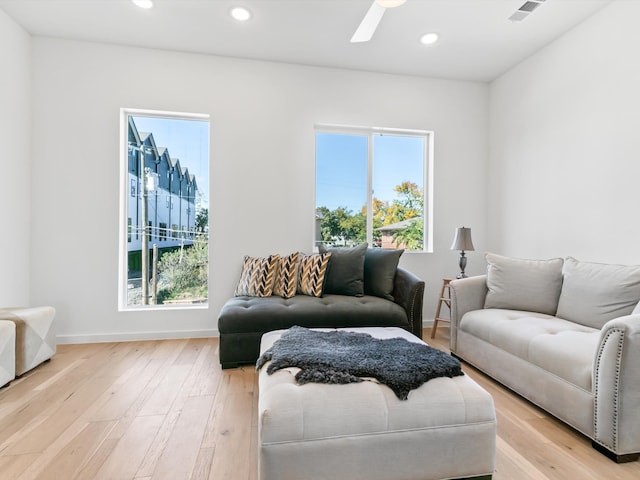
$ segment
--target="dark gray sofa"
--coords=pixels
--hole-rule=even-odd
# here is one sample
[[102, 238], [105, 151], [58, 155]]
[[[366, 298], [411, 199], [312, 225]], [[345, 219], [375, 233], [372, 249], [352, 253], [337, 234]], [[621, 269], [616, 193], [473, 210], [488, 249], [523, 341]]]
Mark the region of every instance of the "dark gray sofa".
[[220, 334], [219, 355], [222, 368], [232, 368], [244, 364], [255, 364], [258, 357], [261, 338], [264, 333], [297, 325], [309, 328], [324, 328], [387, 326], [402, 327], [422, 339], [422, 311], [425, 283], [412, 273], [397, 267], [392, 295], [393, 301], [373, 295], [355, 296], [327, 294], [319, 298], [303, 295], [299, 295], [286, 299], [278, 296], [260, 297], [239, 296], [229, 299], [221, 310], [218, 322], [218, 329]]

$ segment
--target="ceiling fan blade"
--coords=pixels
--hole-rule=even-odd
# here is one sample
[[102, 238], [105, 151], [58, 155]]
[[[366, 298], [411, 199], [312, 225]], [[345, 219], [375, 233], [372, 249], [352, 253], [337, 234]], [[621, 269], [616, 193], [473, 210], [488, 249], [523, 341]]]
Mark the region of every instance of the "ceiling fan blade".
[[357, 43], [369, 41], [375, 32], [382, 17], [386, 10], [386, 8], [380, 5], [374, 0], [371, 6], [351, 39], [351, 43]]

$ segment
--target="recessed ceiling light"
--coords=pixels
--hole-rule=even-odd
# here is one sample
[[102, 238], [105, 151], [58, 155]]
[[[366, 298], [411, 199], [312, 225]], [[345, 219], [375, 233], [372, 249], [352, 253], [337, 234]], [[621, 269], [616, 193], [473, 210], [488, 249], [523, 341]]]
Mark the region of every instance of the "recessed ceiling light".
[[385, 8], [394, 8], [400, 6], [406, 2], [406, 0], [375, 0], [376, 3], [381, 6]]
[[420, 42], [423, 44], [428, 45], [435, 43], [439, 39], [439, 35], [436, 33], [427, 33], [420, 38]]
[[131, 0], [135, 5], [141, 8], [145, 9], [149, 9], [153, 7], [153, 4], [152, 0]]
[[251, 13], [247, 8], [243, 7], [235, 7], [231, 9], [230, 13], [233, 18], [239, 21], [246, 21], [250, 19], [251, 17]]

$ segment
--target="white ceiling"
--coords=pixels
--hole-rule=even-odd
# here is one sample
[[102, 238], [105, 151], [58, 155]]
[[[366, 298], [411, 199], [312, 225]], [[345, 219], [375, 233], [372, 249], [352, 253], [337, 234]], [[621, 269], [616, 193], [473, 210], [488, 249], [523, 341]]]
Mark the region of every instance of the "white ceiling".
[[[547, 0], [521, 23], [507, 20], [526, 0], [409, 0], [402, 6], [387, 10], [372, 40], [367, 43], [351, 44], [349, 40], [371, 4], [372, 0], [155, 0], [155, 7], [150, 10], [139, 9], [128, 0], [0, 0], [0, 7], [33, 35], [90, 41], [292, 63], [463, 80], [490, 81], [602, 8], [613, 0]], [[231, 6], [247, 6], [253, 14], [251, 21], [240, 23], [228, 16]], [[418, 42], [421, 34], [436, 31], [442, 39], [434, 45], [426, 46]]]

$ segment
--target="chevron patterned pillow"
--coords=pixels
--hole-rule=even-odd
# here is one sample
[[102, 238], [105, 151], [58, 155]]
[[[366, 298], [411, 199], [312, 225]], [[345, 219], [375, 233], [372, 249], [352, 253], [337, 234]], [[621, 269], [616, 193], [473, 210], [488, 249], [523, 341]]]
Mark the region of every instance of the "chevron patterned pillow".
[[287, 299], [295, 296], [297, 290], [298, 276], [297, 278], [299, 254], [300, 253], [296, 252], [288, 256], [280, 257], [276, 260], [275, 280], [274, 283], [273, 295], [277, 295]]
[[316, 254], [308, 255], [300, 254], [300, 260], [298, 270], [298, 286], [297, 291], [302, 294], [317, 297], [321, 297], [323, 292], [324, 281], [328, 263], [332, 253], [325, 253], [323, 254]]
[[235, 296], [244, 296], [267, 297], [272, 295], [274, 283], [274, 273], [277, 259], [280, 255], [270, 255], [269, 257], [263, 258], [254, 258], [249, 256], [245, 256], [241, 276], [235, 292]]

